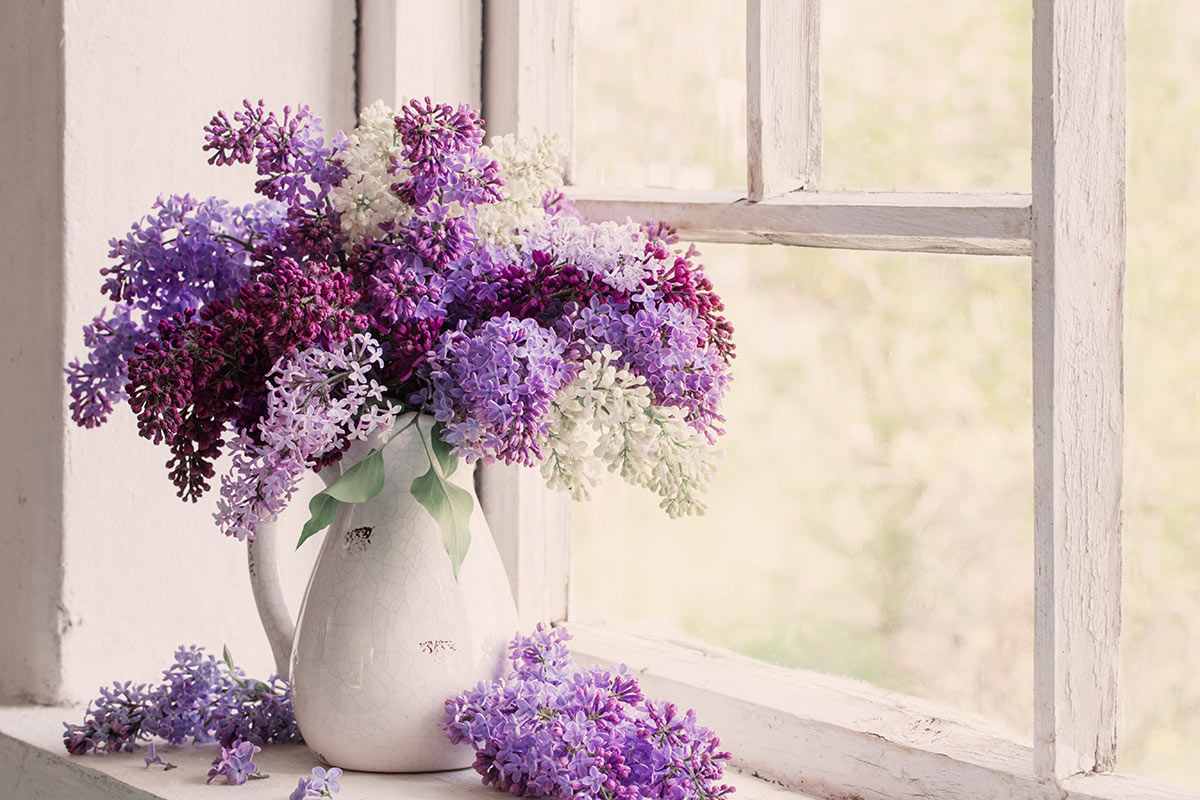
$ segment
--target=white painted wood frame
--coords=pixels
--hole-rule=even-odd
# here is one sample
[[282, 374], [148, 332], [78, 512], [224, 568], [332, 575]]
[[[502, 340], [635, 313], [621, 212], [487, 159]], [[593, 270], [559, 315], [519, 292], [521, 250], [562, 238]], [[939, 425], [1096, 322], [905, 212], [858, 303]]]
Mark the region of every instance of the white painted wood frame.
[[[484, 0], [484, 53], [483, 110], [488, 136], [511, 134], [527, 136], [537, 132], [559, 136], [568, 155], [573, 146], [575, 59], [575, 0]], [[477, 472], [479, 494], [512, 585], [522, 625], [529, 629], [538, 622], [557, 622], [567, 619], [571, 504], [567, 494], [548, 489], [536, 469], [493, 465]]]
[[1108, 772], [1115, 769], [1120, 618], [1122, 449], [1123, 444], [1122, 319], [1125, 243], [1125, 93], [1123, 0], [1035, 0], [1033, 42], [1033, 383], [1035, 484], [1035, 751], [1038, 774], [1058, 779], [1073, 775]]
[[748, 196], [751, 201], [780, 196], [799, 189], [816, 190], [820, 182], [822, 145], [820, 62], [820, 0], [747, 0], [747, 176]]
[[880, 689], [864, 682], [773, 666], [695, 641], [667, 641], [612, 629], [572, 624], [571, 651], [584, 664], [626, 664], [649, 696], [662, 697], [696, 710], [701, 722], [717, 731], [740, 769], [811, 795], [842, 800], [1018, 800], [1200, 800], [1200, 792], [1134, 776], [1090, 773], [1054, 779], [1035, 770], [1034, 748], [995, 723], [933, 702]]
[[694, 241], [768, 243], [852, 249], [1028, 256], [1030, 252], [1031, 204], [1030, 195], [872, 192], [798, 192], [756, 203], [746, 201], [738, 191], [699, 192], [669, 189], [601, 189], [590, 187], [569, 187], [567, 193], [586, 217], [593, 220], [663, 220], [677, 229], [682, 237]]

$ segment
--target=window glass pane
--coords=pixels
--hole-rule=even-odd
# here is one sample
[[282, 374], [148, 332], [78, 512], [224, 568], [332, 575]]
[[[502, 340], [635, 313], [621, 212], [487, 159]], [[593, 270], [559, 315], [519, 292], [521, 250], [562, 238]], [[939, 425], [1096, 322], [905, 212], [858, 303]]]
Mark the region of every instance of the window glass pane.
[[956, 191], [1029, 191], [1031, 180], [1031, 73], [1032, 3], [1027, 0], [995, 0], [984, 2], [841, 0], [821, 4], [824, 149], [824, 189], [902, 189]]
[[1200, 65], [1200, 22], [1193, 3], [1182, 0], [1129, 0], [1127, 15], [1129, 145], [1125, 391], [1126, 413], [1122, 698], [1117, 760], [1119, 769], [1200, 788], [1200, 762], [1195, 749], [1200, 737], [1200, 417], [1200, 332], [1195, 311], [1200, 307], [1200, 283], [1195, 280], [1195, 266], [1200, 260], [1200, 232], [1194, 220], [1200, 191], [1200, 155], [1195, 148], [1195, 131], [1200, 129]]
[[745, 0], [660, 0], [650, 3], [633, 0], [583, 0], [578, 5], [575, 183], [586, 185], [633, 186], [665, 186], [688, 189], [736, 188], [745, 186], [746, 156], [745, 85]]
[[576, 504], [572, 618], [646, 624], [691, 635], [771, 662], [850, 676], [989, 716], [1028, 736], [1032, 725], [1032, 460], [1029, 259], [974, 258], [704, 244], [705, 263], [736, 329], [737, 357], [726, 409], [728, 435], [706, 517], [670, 521], [649, 494], [614, 481], [593, 502]]

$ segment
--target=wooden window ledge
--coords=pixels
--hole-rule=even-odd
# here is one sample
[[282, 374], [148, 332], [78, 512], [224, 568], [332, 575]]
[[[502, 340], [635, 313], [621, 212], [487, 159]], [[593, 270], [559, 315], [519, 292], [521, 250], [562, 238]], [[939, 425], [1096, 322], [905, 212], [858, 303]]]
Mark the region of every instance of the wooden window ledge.
[[[82, 707], [0, 706], [0, 796], [34, 800], [62, 800], [66, 798], [87, 798], [91, 800], [185, 800], [226, 796], [204, 783], [217, 745], [187, 746], [162, 746], [156, 750], [179, 769], [145, 768], [145, 750], [130, 754], [71, 756], [64, 751], [61, 738], [63, 721], [79, 721], [83, 715]], [[341, 778], [342, 790], [336, 797], [351, 800], [383, 799], [432, 800], [472, 797], [484, 800], [511, 797], [481, 784], [479, 775], [470, 769], [449, 772], [395, 775], [349, 772]], [[270, 779], [251, 781], [236, 790], [238, 800], [287, 798], [300, 777], [307, 776], [319, 761], [305, 745], [271, 745], [258, 754], [256, 761]], [[806, 797], [744, 774], [728, 772], [729, 782], [737, 787], [736, 800], [812, 800]]]

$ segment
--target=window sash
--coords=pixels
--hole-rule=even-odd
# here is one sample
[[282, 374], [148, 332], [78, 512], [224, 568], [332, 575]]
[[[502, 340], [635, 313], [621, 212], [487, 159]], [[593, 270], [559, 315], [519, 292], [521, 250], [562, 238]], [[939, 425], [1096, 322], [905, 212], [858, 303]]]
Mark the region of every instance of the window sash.
[[[1200, 798], [1200, 793], [1104, 772], [1113, 768], [1120, 576], [1121, 304], [1124, 239], [1124, 115], [1123, 0], [1034, 0], [1033, 196], [820, 192], [819, 5], [818, 0], [748, 0], [748, 183], [750, 198], [702, 195], [622, 194], [572, 186], [579, 208], [599, 218], [664, 217], [695, 238], [857, 248], [1032, 255], [1035, 379], [1037, 726], [1033, 747], [1013, 743], [918, 701], [836, 683], [836, 679], [774, 668], [737, 658], [630, 638], [619, 633], [573, 626], [582, 661], [624, 660], [641, 673], [649, 688], [699, 708], [748, 764], [793, 785], [824, 781], [825, 791], [873, 797], [942, 796], [1008, 796], [1094, 798]], [[574, 122], [574, 0], [459, 0], [423, 14], [437, 16], [481, 7], [484, 63], [481, 92], [490, 133], [558, 132], [570, 151]], [[478, 474], [484, 504], [513, 579], [524, 622], [569, 620], [568, 515], [565, 498], [556, 507], [535, 475], [490, 467]], [[890, 707], [891, 732], [874, 729], [871, 720]], [[364, 5], [403, 6], [410, 0], [364, 0]], [[819, 711], [830, 690], [839, 713]], [[397, 53], [406, 30], [394, 24]], [[783, 66], [783, 78], [769, 78], [771, 65]]]

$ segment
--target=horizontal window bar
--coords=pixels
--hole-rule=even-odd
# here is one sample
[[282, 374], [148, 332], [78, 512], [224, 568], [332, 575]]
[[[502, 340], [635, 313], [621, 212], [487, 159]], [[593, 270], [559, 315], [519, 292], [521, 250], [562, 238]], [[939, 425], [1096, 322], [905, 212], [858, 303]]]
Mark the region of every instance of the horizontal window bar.
[[690, 191], [670, 189], [605, 189], [575, 186], [566, 189], [578, 210], [591, 220], [663, 220], [677, 229], [684, 238], [699, 241], [788, 244], [814, 247], [992, 255], [1030, 255], [1031, 199], [1029, 194], [978, 194], [874, 192], [797, 192], [755, 203], [736, 191]]

